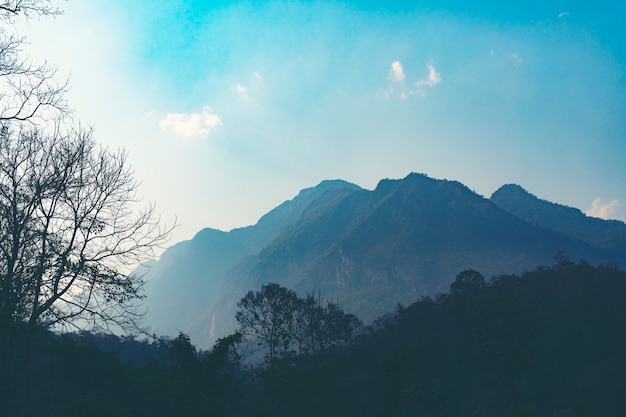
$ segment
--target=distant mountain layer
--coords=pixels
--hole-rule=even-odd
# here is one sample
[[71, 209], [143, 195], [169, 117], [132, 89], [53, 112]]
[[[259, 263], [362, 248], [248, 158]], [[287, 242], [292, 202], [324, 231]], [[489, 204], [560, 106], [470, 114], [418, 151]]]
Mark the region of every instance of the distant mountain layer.
[[544, 227], [585, 242], [593, 246], [611, 251], [620, 259], [626, 259], [626, 224], [616, 220], [605, 220], [587, 216], [578, 209], [561, 205], [540, 199], [529, 193], [518, 185], [510, 184], [500, 187], [491, 197], [491, 201], [506, 211], [534, 225]]
[[421, 174], [412, 174], [401, 180], [382, 180], [372, 192], [342, 181], [324, 181], [315, 187], [307, 189], [262, 217], [256, 225], [227, 232], [205, 229], [190, 241], [182, 242], [167, 250], [147, 274], [148, 323], [161, 334], [173, 334], [177, 331], [187, 331], [198, 345], [208, 347], [215, 339], [233, 332], [236, 303], [248, 290], [257, 289], [266, 282], [276, 282], [302, 293], [313, 291], [340, 301], [344, 309], [367, 321], [392, 310], [397, 303], [409, 304], [423, 296], [432, 296], [446, 291], [458, 272], [470, 268], [479, 270], [486, 276], [520, 272], [553, 262], [555, 254], [562, 252], [575, 259], [583, 258], [593, 263], [608, 262], [626, 263], [623, 234], [626, 226], [621, 222], [588, 218], [578, 210], [539, 200], [517, 186], [504, 186], [489, 199], [479, 196], [458, 182], [433, 179]]
[[174, 335], [180, 331], [189, 331], [190, 324], [209, 306], [214, 304], [219, 296], [226, 273], [243, 258], [256, 255], [281, 232], [300, 218], [303, 212], [325, 192], [361, 189], [357, 186], [341, 180], [322, 181], [317, 187], [302, 190], [294, 199], [285, 202], [262, 217], [256, 225], [235, 229], [228, 232], [207, 228], [197, 233], [192, 240], [180, 242], [164, 252], [158, 262], [149, 264], [149, 268], [139, 271], [146, 274], [146, 303], [148, 310], [146, 321], [158, 334]]

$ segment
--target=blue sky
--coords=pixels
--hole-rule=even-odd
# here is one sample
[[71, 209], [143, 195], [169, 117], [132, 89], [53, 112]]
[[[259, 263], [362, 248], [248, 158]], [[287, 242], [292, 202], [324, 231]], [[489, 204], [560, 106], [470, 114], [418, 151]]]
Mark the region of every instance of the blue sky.
[[76, 119], [94, 126], [98, 140], [108, 146], [126, 148], [147, 200], [155, 201], [165, 220], [181, 223], [173, 241], [188, 239], [203, 227], [228, 229], [255, 223], [264, 212], [324, 179], [341, 178], [372, 189], [381, 178], [400, 178], [412, 171], [457, 180], [487, 197], [502, 184], [516, 182], [541, 198], [576, 207], [595, 215], [626, 220], [626, 52], [625, 7], [619, 2], [523, 2], [465, 1], [385, 2], [364, 1], [332, 2], [244, 2], [170, 1], [72, 0], [61, 3], [66, 13], [58, 18], [30, 22], [28, 34], [32, 56], [56, 64], [62, 77], [71, 73], [70, 103], [76, 110]]

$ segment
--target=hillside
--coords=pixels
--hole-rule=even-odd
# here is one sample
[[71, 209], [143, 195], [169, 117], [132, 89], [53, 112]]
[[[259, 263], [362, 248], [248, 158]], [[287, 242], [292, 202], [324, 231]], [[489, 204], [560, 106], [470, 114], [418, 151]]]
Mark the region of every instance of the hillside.
[[[434, 296], [445, 291], [458, 272], [468, 268], [479, 270], [487, 277], [524, 271], [543, 264], [551, 264], [556, 253], [566, 253], [572, 260], [585, 259], [590, 262], [623, 262], [626, 258], [619, 251], [573, 233], [567, 233], [546, 221], [532, 221], [503, 209], [492, 200], [481, 197], [459, 182], [433, 179], [421, 174], [412, 174], [401, 180], [382, 180], [374, 190], [366, 190], [341, 182], [325, 183], [308, 190], [264, 216], [257, 225], [225, 233], [207, 229], [190, 241], [169, 249], [149, 274], [152, 293], [148, 294], [151, 309], [150, 322], [163, 333], [181, 330], [189, 332], [201, 347], [209, 347], [215, 339], [231, 333], [235, 327], [234, 316], [237, 301], [250, 289], [259, 289], [264, 283], [275, 282], [303, 293], [313, 290], [342, 303], [345, 309], [367, 321], [393, 310], [397, 303], [409, 304], [423, 296]], [[624, 224], [593, 219], [589, 227], [608, 235]], [[166, 303], [152, 294], [159, 293], [167, 298]], [[576, 221], [585, 222], [589, 219], [584, 216]]]
[[[382, 180], [374, 191], [361, 190], [339, 200], [325, 211], [303, 218], [279, 236], [262, 251], [243, 284], [237, 283], [237, 288], [258, 288], [265, 282], [277, 282], [301, 292], [314, 290], [340, 301], [345, 308], [367, 321], [392, 310], [397, 303], [408, 304], [423, 296], [432, 296], [444, 292], [459, 271], [468, 267], [482, 271], [489, 277], [505, 273], [517, 273], [542, 264], [549, 264], [558, 252], [563, 252], [575, 259], [584, 258], [594, 262], [606, 261], [612, 258], [588, 244], [548, 229], [535, 226], [507, 213], [458, 182], [432, 179], [424, 175], [412, 174], [401, 180]], [[223, 321], [233, 311], [222, 305]]]
[[337, 191], [348, 192], [359, 189], [356, 185], [340, 180], [326, 180], [314, 187], [302, 190], [296, 197], [283, 203], [263, 216], [255, 225], [236, 229], [226, 232], [209, 228], [204, 229], [197, 233], [193, 239], [176, 244], [164, 252], [158, 262], [152, 262], [147, 269], [143, 268], [140, 272], [146, 275], [146, 304], [148, 311], [145, 323], [159, 334], [171, 335], [183, 330], [189, 332], [189, 327], [207, 307], [215, 302], [220, 292], [226, 273], [242, 259], [255, 255], [281, 232], [300, 217], [305, 210], [321, 195], [327, 192]]
[[617, 220], [606, 220], [587, 216], [579, 210], [537, 198], [518, 185], [508, 184], [503, 186], [493, 193], [490, 200], [504, 210], [532, 224], [551, 229], [589, 244], [613, 252], [619, 259], [626, 259], [626, 224]]
[[[626, 401], [622, 394], [626, 388], [626, 333], [622, 324], [626, 309], [622, 296], [626, 290], [626, 272], [612, 267], [564, 261], [517, 275], [502, 276], [488, 284], [452, 286], [451, 292], [433, 299], [427, 297], [403, 308], [399, 308], [354, 333], [349, 341], [321, 353], [290, 356], [268, 367], [261, 362], [251, 368], [241, 362], [242, 355], [259, 342], [252, 337], [243, 341], [232, 336], [208, 352], [199, 352], [184, 334], [172, 340], [146, 341], [101, 334], [56, 335], [48, 332], [37, 333], [31, 349], [37, 359], [27, 368], [20, 359], [11, 363], [13, 375], [30, 375], [32, 382], [28, 391], [28, 401], [20, 404], [17, 388], [24, 378], [11, 379], [0, 373], [0, 394], [4, 415], [69, 416], [79, 415], [102, 416], [337, 416], [356, 415], [389, 416], [557, 416], [622, 416]], [[464, 271], [476, 277], [477, 271]]]

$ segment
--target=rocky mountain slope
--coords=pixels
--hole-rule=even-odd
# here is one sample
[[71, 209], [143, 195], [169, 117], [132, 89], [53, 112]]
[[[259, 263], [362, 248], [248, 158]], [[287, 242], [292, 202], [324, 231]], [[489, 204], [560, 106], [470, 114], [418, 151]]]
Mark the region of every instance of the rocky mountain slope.
[[200, 231], [191, 240], [178, 243], [166, 250], [158, 261], [149, 263], [147, 268], [143, 268], [140, 272], [146, 275], [146, 305], [147, 309], [146, 324], [159, 334], [174, 335], [180, 331], [189, 331], [190, 324], [210, 305], [217, 301], [226, 273], [242, 259], [256, 255], [283, 230], [300, 218], [302, 214], [320, 195], [330, 191], [347, 191], [361, 189], [356, 185], [340, 180], [322, 181], [315, 187], [302, 190], [294, 199], [285, 202], [262, 217], [255, 225], [232, 230], [228, 232], [207, 228]]
[[421, 174], [412, 174], [401, 180], [383, 180], [371, 192], [341, 181], [322, 183], [316, 187], [302, 191], [300, 195], [264, 216], [257, 225], [225, 233], [209, 229], [200, 232], [193, 240], [176, 245], [166, 252], [148, 274], [149, 323], [161, 333], [183, 330], [191, 334], [200, 346], [208, 347], [215, 339], [233, 332], [236, 303], [248, 290], [255, 289], [268, 282], [276, 282], [302, 293], [313, 291], [337, 300], [349, 311], [368, 321], [392, 310], [397, 303], [409, 304], [423, 296], [433, 296], [446, 291], [458, 272], [470, 268], [481, 271], [485, 276], [521, 272], [543, 264], [551, 264], [555, 255], [561, 252], [576, 260], [583, 258], [593, 263], [626, 261], [624, 253], [593, 235], [589, 230], [608, 236], [619, 235], [623, 223], [590, 219], [583, 215], [572, 220], [572, 224], [584, 223], [588, 226], [565, 228], [547, 220], [552, 212], [520, 210], [513, 196], [522, 194], [500, 189], [491, 199], [483, 198], [456, 181], [436, 180]]

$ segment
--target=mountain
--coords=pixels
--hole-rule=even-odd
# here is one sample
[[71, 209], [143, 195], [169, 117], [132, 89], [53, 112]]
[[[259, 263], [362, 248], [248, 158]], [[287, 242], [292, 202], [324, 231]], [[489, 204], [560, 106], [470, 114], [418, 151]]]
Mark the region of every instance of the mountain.
[[303, 213], [303, 217], [262, 250], [257, 259], [238, 280], [226, 281], [235, 283], [229, 297], [222, 297], [214, 321], [225, 322], [235, 313], [231, 305], [243, 295], [241, 289], [257, 289], [265, 282], [278, 282], [301, 293], [313, 290], [340, 300], [345, 309], [368, 321], [392, 310], [398, 302], [408, 304], [423, 296], [433, 296], [446, 291], [458, 272], [470, 268], [481, 271], [485, 276], [521, 272], [543, 264], [551, 264], [557, 252], [564, 252], [575, 258], [585, 258], [595, 262], [608, 259], [602, 251], [588, 244], [548, 229], [534, 226], [506, 212], [458, 182], [432, 179], [424, 175], [412, 174], [401, 180], [382, 180], [374, 191], [363, 190], [352, 193], [321, 210]]
[[605, 220], [587, 216], [578, 209], [561, 205], [537, 198], [518, 185], [508, 184], [503, 186], [493, 193], [490, 200], [499, 207], [529, 223], [550, 229], [611, 252], [619, 259], [626, 259], [626, 224], [617, 220]]
[[360, 189], [358, 186], [341, 180], [326, 180], [314, 187], [302, 190], [294, 199], [286, 201], [262, 217], [255, 225], [236, 229], [226, 232], [209, 228], [203, 229], [190, 240], [175, 244], [164, 252], [158, 262], [152, 262], [137, 271], [146, 276], [146, 324], [159, 334], [173, 335], [180, 331], [190, 331], [189, 326], [202, 312], [206, 307], [214, 303], [221, 289], [223, 280], [227, 272], [242, 259], [255, 255], [281, 232], [297, 220], [306, 209], [321, 195], [328, 192], [347, 192]]
[[[156, 328], [171, 332], [172, 327], [189, 332], [200, 346], [207, 347], [217, 338], [227, 335], [235, 329], [234, 315], [237, 301], [249, 290], [258, 289], [266, 282], [277, 282], [302, 294], [313, 291], [339, 301], [346, 310], [368, 321], [392, 310], [397, 303], [409, 304], [424, 296], [433, 296], [446, 291], [458, 272], [470, 268], [478, 270], [486, 276], [516, 273], [553, 263], [554, 256], [561, 251], [574, 259], [584, 258], [590, 262], [624, 262], [626, 258], [618, 251], [575, 233], [566, 233], [538, 215], [539, 220], [533, 221], [498, 205], [506, 199], [487, 199], [478, 195], [459, 182], [433, 179], [421, 174], [411, 174], [402, 180], [382, 180], [374, 190], [365, 190], [344, 182], [323, 183], [311, 189], [304, 190], [295, 198], [264, 216], [255, 226], [226, 232], [205, 229], [190, 241], [179, 244], [167, 251], [148, 274], [152, 294], [147, 295], [152, 309], [149, 316]], [[611, 235], [624, 224], [594, 220], [590, 225]], [[583, 215], [576, 221], [587, 222], [588, 218]], [[162, 297], [150, 298], [159, 291]], [[168, 304], [162, 304], [164, 295]]]

